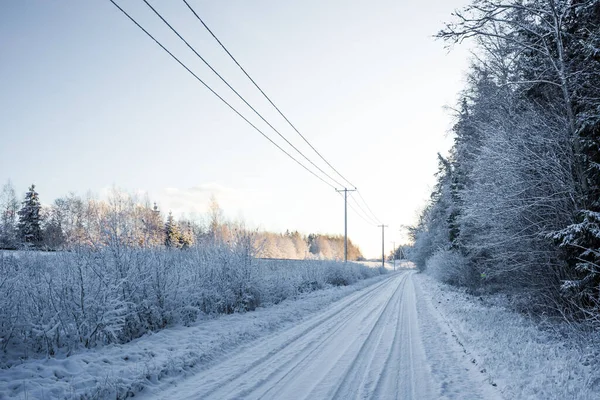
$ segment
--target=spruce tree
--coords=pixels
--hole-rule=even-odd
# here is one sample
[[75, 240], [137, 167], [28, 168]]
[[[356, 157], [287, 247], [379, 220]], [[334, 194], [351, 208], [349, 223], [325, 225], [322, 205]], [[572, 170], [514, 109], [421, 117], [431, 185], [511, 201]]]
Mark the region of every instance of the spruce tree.
[[40, 216], [41, 206], [38, 193], [35, 190], [35, 185], [32, 184], [25, 196], [25, 199], [22, 203], [22, 208], [18, 212], [19, 219], [18, 228], [19, 236], [22, 242], [23, 243], [28, 246], [40, 246], [42, 239], [42, 234]]
[[573, 108], [576, 118], [577, 137], [580, 143], [581, 152], [578, 156], [584, 167], [585, 181], [578, 202], [579, 209], [573, 224], [558, 232], [554, 236], [567, 251], [566, 255], [570, 266], [576, 274], [576, 279], [568, 280], [563, 285], [564, 292], [574, 294], [585, 308], [594, 308], [597, 314], [600, 309], [600, 113], [600, 88], [597, 83], [600, 78], [600, 58], [597, 50], [600, 45], [600, 2], [586, 3], [580, 0], [573, 2], [580, 7], [574, 8], [566, 25], [569, 35], [566, 47], [571, 67], [579, 73], [573, 74], [572, 83], [574, 87]]
[[177, 248], [181, 247], [180, 239], [181, 235], [179, 228], [170, 211], [165, 225], [165, 246], [168, 248]]
[[179, 234], [179, 246], [183, 249], [185, 249], [189, 248], [193, 245], [194, 241], [193, 230], [192, 232], [191, 224], [188, 222], [180, 224], [182, 225]]

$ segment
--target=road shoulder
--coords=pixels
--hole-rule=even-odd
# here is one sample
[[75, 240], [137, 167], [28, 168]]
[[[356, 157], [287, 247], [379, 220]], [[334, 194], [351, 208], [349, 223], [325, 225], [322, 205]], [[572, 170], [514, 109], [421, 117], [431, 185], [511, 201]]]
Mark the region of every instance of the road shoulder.
[[456, 332], [444, 310], [438, 307], [440, 300], [435, 291], [430, 290], [432, 282], [424, 278], [422, 274], [415, 274], [413, 279], [415, 284], [417, 307], [421, 336], [432, 374], [438, 384], [437, 390], [440, 398], [453, 399], [481, 399], [490, 400], [503, 398], [496, 384], [484, 368], [480, 367], [477, 355], [470, 349], [464, 346], [462, 339]]
[[588, 400], [600, 398], [600, 361], [598, 354], [599, 333], [586, 333], [568, 326], [564, 323], [547, 321], [544, 326], [511, 309], [504, 295], [473, 296], [461, 289], [440, 283], [427, 275], [419, 274], [416, 279], [424, 294], [425, 304], [436, 318], [454, 352], [461, 356], [463, 365], [470, 364], [469, 373], [479, 373], [483, 381], [507, 399], [575, 399]]

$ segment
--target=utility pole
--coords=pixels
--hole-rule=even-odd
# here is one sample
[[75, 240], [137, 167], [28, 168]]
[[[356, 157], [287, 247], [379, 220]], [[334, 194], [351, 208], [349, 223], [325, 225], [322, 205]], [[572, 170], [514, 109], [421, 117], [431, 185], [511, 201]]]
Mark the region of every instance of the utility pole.
[[396, 271], [396, 248], [395, 241], [393, 241], [393, 257], [394, 271]]
[[382, 228], [382, 267], [385, 268], [385, 261], [384, 242], [385, 238], [384, 233], [384, 229], [389, 226], [381, 224], [383, 225], [379, 225], [377, 226]]
[[[400, 245], [400, 260], [404, 260], [405, 258], [404, 249], [403, 245]], [[400, 229], [399, 232], [401, 232], [403, 234], [405, 233], [405, 229]]]
[[344, 254], [344, 261], [347, 262], [347, 196], [348, 192], [352, 192], [357, 190], [355, 189], [349, 189], [345, 188], [342, 190], [338, 190], [336, 189], [337, 192], [344, 192], [344, 217], [345, 225]]

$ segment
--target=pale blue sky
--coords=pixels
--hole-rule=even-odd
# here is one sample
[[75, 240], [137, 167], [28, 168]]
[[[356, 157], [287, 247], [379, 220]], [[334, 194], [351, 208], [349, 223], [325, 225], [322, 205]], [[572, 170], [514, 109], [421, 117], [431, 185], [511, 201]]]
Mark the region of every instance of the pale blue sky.
[[[0, 20], [0, 184], [11, 179], [21, 195], [34, 182], [45, 204], [71, 191], [84, 195], [89, 190], [101, 194], [112, 184], [131, 191], [145, 191], [167, 212], [204, 212], [209, 195], [214, 192], [229, 217], [243, 217], [250, 225], [276, 231], [343, 233], [343, 202], [335, 192], [287, 158], [216, 99], [117, 10], [108, 0], [58, 1], [5, 1]], [[278, 1], [189, 1], [239, 61], [318, 150], [361, 191], [375, 213], [390, 227], [386, 248], [393, 239], [400, 241], [400, 225], [413, 223], [428, 194], [436, 167], [436, 151], [446, 152], [452, 139], [445, 137], [452, 120], [442, 106], [455, 104], [469, 57], [462, 48], [448, 54], [441, 43], [430, 38], [455, 9], [467, 1], [332, 0]], [[200, 52], [284, 134], [316, 162], [317, 158], [268, 106], [180, 1], [152, 0], [152, 4], [186, 36]], [[195, 56], [163, 25], [140, 0], [120, 0], [120, 4], [237, 107], [239, 103]], [[349, 235], [368, 256], [378, 256], [381, 246], [380, 231], [349, 213]], [[244, 109], [253, 122], [258, 119]]]

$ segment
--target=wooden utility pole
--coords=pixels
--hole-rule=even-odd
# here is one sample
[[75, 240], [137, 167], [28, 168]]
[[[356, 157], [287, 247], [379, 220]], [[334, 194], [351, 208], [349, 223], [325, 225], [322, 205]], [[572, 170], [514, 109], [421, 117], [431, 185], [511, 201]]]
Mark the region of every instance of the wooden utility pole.
[[344, 219], [345, 223], [344, 246], [344, 261], [347, 262], [347, 193], [350, 192], [356, 191], [356, 189], [349, 189], [345, 188], [342, 190], [338, 190], [336, 189], [337, 192], [344, 192]]
[[385, 238], [384, 233], [384, 229], [389, 226], [381, 224], [383, 225], [379, 225], [377, 226], [382, 228], [382, 267], [385, 268], [385, 259], [384, 242]]
[[395, 240], [393, 243], [393, 257], [394, 271], [396, 271], [396, 249]]

